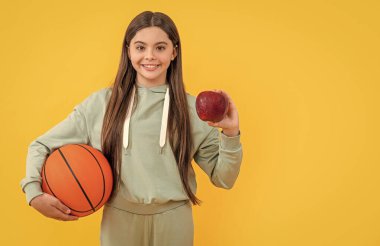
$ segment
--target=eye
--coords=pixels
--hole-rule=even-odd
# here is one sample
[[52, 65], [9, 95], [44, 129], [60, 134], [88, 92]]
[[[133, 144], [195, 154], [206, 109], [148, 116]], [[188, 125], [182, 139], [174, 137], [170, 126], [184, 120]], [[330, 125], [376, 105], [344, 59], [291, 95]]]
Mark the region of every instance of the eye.
[[138, 46], [137, 45], [136, 50], [140, 51], [144, 50], [145, 47], [143, 46]]
[[164, 46], [159, 46], [156, 48], [160, 51], [162, 51], [166, 49], [166, 47]]

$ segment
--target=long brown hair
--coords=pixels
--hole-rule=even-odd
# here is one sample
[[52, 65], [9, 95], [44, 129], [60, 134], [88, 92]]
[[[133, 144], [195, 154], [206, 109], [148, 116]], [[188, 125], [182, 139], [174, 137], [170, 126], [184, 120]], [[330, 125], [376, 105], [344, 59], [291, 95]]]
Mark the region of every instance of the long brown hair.
[[159, 12], [145, 11], [136, 16], [131, 22], [127, 28], [123, 42], [120, 62], [116, 78], [112, 87], [112, 93], [106, 108], [101, 135], [102, 151], [110, 163], [113, 171], [114, 179], [114, 190], [118, 188], [121, 181], [121, 167], [122, 135], [124, 123], [133, 88], [135, 85], [136, 73], [128, 56], [128, 47], [131, 40], [139, 30], [148, 27], [155, 26], [160, 28], [166, 32], [173, 45], [177, 50], [177, 55], [170, 65], [167, 71], [166, 78], [169, 88], [170, 94], [170, 98], [168, 126], [169, 141], [173, 152], [176, 159], [183, 186], [189, 198], [193, 204], [199, 205], [201, 201], [192, 192], [189, 185], [188, 174], [192, 158], [191, 152], [193, 143], [191, 133], [189, 113], [185, 89], [183, 84], [181, 53], [181, 44], [179, 34], [175, 25], [169, 16]]

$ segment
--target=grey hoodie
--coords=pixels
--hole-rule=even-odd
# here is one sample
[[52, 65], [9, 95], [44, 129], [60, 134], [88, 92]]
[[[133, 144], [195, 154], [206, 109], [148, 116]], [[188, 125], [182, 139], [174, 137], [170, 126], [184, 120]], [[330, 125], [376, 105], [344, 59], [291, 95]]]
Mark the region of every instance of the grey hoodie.
[[[123, 145], [120, 189], [114, 193], [114, 198], [107, 203], [116, 206], [125, 203], [136, 204], [163, 204], [169, 201], [183, 201], [189, 199], [183, 187], [174, 155], [167, 140], [166, 129], [168, 114], [167, 106], [170, 99], [167, 92], [168, 84], [147, 88], [138, 85], [135, 93], [136, 107], [127, 116], [123, 132]], [[65, 119], [42, 135], [38, 137], [29, 145], [26, 163], [26, 175], [21, 182], [22, 191], [26, 193], [26, 199], [28, 203], [35, 197], [42, 194], [40, 171], [47, 157], [56, 149], [66, 144], [82, 143], [90, 145], [101, 151], [101, 144], [100, 139], [103, 120], [107, 103], [111, 94], [111, 88], [105, 88], [93, 93], [75, 107], [72, 113]], [[240, 141], [240, 135], [233, 137], [228, 137], [198, 118], [195, 108], [195, 97], [187, 94], [193, 140], [193, 148], [192, 155], [194, 160], [207, 175], [215, 186], [227, 189], [232, 188], [238, 176], [242, 159], [242, 147]], [[192, 192], [196, 194], [196, 180], [194, 171], [191, 166], [189, 174], [189, 182]]]

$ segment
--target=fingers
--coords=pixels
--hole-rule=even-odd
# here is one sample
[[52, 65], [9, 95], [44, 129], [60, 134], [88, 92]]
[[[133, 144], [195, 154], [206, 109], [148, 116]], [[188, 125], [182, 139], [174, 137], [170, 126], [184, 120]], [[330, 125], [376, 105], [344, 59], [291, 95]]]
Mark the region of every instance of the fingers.
[[60, 210], [56, 209], [54, 209], [56, 210], [52, 212], [52, 214], [46, 216], [57, 220], [64, 221], [71, 221], [78, 220], [78, 217], [76, 216], [66, 214], [61, 212]]
[[64, 221], [69, 221], [76, 220], [79, 218], [76, 216], [70, 215], [71, 211], [70, 209], [57, 199], [55, 197], [55, 201], [52, 204], [52, 206], [56, 208], [55, 214], [54, 217], [56, 219]]
[[50, 196], [51, 202], [52, 213], [50, 217], [58, 220], [65, 221], [71, 221], [76, 220], [79, 218], [76, 216], [70, 215], [71, 211], [67, 206], [63, 204], [60, 200], [53, 196]]
[[73, 221], [78, 220], [78, 217], [77, 216], [69, 215], [63, 213], [59, 211], [55, 216], [54, 219], [60, 220], [63, 221]]
[[[56, 203], [52, 204], [51, 209], [52, 207], [52, 212], [50, 216], [49, 217], [59, 220], [64, 221], [71, 221], [79, 219], [77, 218], [79, 217], [75, 216], [68, 214], [71, 212], [70, 209], [69, 209], [58, 200], [58, 203]], [[59, 207], [61, 208], [58, 208]], [[67, 212], [64, 212], [65, 211]]]
[[70, 212], [71, 212], [69, 208], [62, 203], [57, 199], [55, 199], [55, 201], [51, 204], [55, 207], [62, 212], [66, 214], [70, 214]]
[[219, 127], [219, 126], [218, 122], [215, 122], [207, 121], [208, 125], [214, 127]]
[[45, 216], [51, 218], [63, 221], [67, 221], [76, 220], [79, 218], [76, 216], [70, 215], [70, 209], [66, 206], [58, 199], [50, 194], [45, 193], [42, 195], [38, 196], [32, 200], [31, 205], [34, 208], [39, 212]]

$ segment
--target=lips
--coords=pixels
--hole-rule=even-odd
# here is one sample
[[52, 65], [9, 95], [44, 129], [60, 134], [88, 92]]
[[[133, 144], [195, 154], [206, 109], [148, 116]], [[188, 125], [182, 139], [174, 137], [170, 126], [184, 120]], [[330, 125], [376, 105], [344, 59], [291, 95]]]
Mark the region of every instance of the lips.
[[158, 64], [140, 64], [144, 67], [149, 67], [147, 68], [157, 67], [160, 65]]
[[153, 71], [162, 65], [156, 64], [141, 64], [141, 65], [144, 69], [149, 71]]

